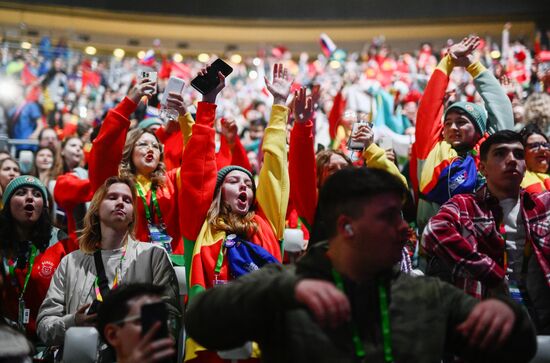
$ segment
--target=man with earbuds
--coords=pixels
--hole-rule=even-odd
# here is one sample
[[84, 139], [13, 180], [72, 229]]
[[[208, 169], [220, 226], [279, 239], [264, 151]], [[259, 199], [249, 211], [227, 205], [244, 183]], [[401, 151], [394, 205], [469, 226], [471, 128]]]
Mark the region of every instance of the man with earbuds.
[[[528, 362], [536, 350], [534, 331], [527, 315], [518, 304], [504, 297], [479, 302], [456, 288], [435, 278], [413, 277], [400, 273], [396, 265], [401, 256], [401, 250], [407, 238], [407, 223], [402, 219], [401, 208], [407, 190], [398, 179], [384, 171], [365, 168], [346, 168], [330, 176], [320, 191], [317, 223], [323, 223], [329, 240], [313, 245], [292, 270], [272, 264], [225, 285], [197, 295], [188, 306], [186, 324], [188, 334], [208, 349], [226, 350], [242, 345], [247, 341], [255, 341], [259, 344], [264, 362], [436, 362], [447, 352], [475, 361]], [[232, 334], [225, 334], [230, 327]]]
[[452, 272], [452, 280], [455, 285], [474, 297], [482, 299], [499, 294], [508, 295], [527, 308], [538, 334], [550, 335], [550, 193], [531, 194], [520, 188], [526, 169], [525, 153], [521, 135], [513, 131], [503, 130], [492, 135], [480, 146], [480, 170], [488, 183], [474, 194], [457, 195], [450, 199], [429, 222], [424, 233], [423, 246], [428, 254], [438, 257]]

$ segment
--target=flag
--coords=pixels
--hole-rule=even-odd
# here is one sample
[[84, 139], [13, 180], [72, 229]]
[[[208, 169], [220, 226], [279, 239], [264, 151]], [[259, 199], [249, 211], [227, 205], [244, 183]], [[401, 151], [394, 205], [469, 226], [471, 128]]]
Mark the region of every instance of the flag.
[[328, 59], [337, 48], [335, 44], [332, 40], [325, 32], [320, 35], [320, 39], [321, 49], [324, 55], [325, 55]]
[[139, 63], [146, 66], [153, 67], [155, 63], [155, 54], [154, 50], [150, 49], [146, 52], [146, 53], [144, 57], [140, 61]]

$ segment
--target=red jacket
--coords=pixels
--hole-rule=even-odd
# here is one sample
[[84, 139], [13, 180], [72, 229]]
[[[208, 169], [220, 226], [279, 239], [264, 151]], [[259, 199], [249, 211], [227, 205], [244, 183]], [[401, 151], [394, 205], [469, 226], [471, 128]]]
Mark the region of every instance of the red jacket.
[[[28, 284], [25, 291], [23, 298], [25, 302], [25, 307], [30, 310], [30, 314], [29, 323], [26, 327], [26, 335], [33, 341], [37, 341], [36, 330], [36, 320], [39, 309], [45, 297], [49, 287], [51, 279], [60, 262], [63, 257], [75, 249], [71, 247], [72, 243], [67, 239], [58, 241], [58, 242], [44, 251], [36, 256]], [[18, 301], [25, 279], [28, 269], [28, 265], [23, 269], [15, 269], [15, 279], [11, 276], [7, 275], [1, 290], [3, 302], [4, 314], [7, 318], [14, 321], [18, 321]]]
[[[90, 168], [90, 184], [99, 186], [107, 177], [118, 175], [118, 169], [122, 158], [122, 154], [126, 137], [130, 124], [129, 117], [138, 105], [126, 97], [116, 108], [110, 111], [102, 125], [99, 135], [94, 141], [94, 146], [91, 153]], [[172, 248], [174, 254], [183, 254], [183, 245], [178, 220], [178, 215], [183, 204], [179, 199], [178, 187], [179, 167], [166, 173], [164, 186], [157, 188], [156, 194], [163, 221], [166, 225], [167, 232], [172, 238]], [[142, 200], [138, 197], [135, 204], [137, 218], [136, 233], [136, 239], [142, 241], [150, 241], [148, 225]], [[149, 190], [145, 197], [149, 205], [151, 204], [151, 191]], [[158, 216], [154, 212], [153, 217], [154, 222], [158, 224]], [[95, 183], [92, 176], [96, 179]]]
[[[88, 179], [82, 179], [73, 173], [67, 173], [57, 178], [54, 193], [54, 198], [59, 207], [65, 210], [67, 218], [67, 227], [70, 238], [77, 243], [77, 228], [74, 213], [75, 209], [80, 205], [91, 200], [95, 192], [104, 182], [110, 176], [118, 175], [118, 167], [122, 158], [122, 151], [118, 154], [110, 152], [113, 150], [122, 150], [125, 142], [126, 134], [129, 127], [128, 117], [135, 111], [137, 105], [126, 97], [122, 102], [113, 109], [109, 111], [101, 128], [100, 133], [94, 141], [93, 145], [100, 145], [96, 147], [92, 147], [89, 157], [88, 164], [89, 170], [88, 175]], [[114, 132], [119, 129], [125, 129], [126, 131], [118, 133]]]

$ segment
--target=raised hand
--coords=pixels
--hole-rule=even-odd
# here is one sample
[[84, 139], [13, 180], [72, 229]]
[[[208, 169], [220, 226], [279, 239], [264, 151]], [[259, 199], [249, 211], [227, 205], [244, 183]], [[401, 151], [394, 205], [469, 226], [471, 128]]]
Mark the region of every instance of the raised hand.
[[[215, 103], [216, 98], [218, 94], [225, 86], [225, 76], [220, 72], [218, 72], [219, 85], [207, 94], [203, 95], [202, 101], [210, 103]], [[203, 76], [205, 76], [210, 66], [209, 67], [201, 69], [198, 73], [198, 75]]]
[[274, 65], [273, 72], [273, 81], [270, 83], [266, 76], [264, 79], [268, 90], [274, 97], [274, 104], [285, 105], [290, 92], [292, 81], [289, 80], [288, 71], [282, 64], [278, 63]]
[[234, 145], [238, 130], [237, 127], [235, 120], [222, 118], [221, 123], [221, 134], [225, 137], [227, 141], [230, 146]]
[[313, 102], [312, 97], [306, 96], [306, 88], [302, 87], [302, 88], [294, 93], [294, 117], [296, 122], [303, 123], [311, 119], [313, 114]]
[[149, 100], [156, 91], [157, 84], [153, 81], [148, 78], [139, 79], [129, 92], [128, 96], [135, 104], [139, 103], [142, 97], [146, 96]]
[[461, 66], [466, 67], [472, 63], [473, 59], [473, 51], [479, 46], [480, 42], [480, 38], [477, 36], [469, 36], [464, 38], [461, 42], [453, 45], [449, 48], [448, 53], [451, 57], [457, 66]]
[[366, 148], [371, 145], [374, 139], [374, 134], [371, 127], [366, 123], [360, 123], [355, 132], [351, 136], [353, 142], [357, 142], [363, 144], [365, 149]]
[[176, 110], [181, 117], [187, 113], [187, 109], [184, 102], [183, 97], [182, 95], [176, 92], [170, 92], [167, 98], [167, 102], [166, 104], [167, 108]]

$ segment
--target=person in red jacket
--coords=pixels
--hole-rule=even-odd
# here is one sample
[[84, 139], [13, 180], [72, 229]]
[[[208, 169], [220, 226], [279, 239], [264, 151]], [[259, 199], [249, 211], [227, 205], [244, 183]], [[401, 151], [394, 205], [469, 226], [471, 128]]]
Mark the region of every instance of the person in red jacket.
[[[179, 200], [179, 183], [180, 167], [167, 171], [164, 162], [164, 147], [155, 134], [143, 129], [138, 129], [128, 132], [130, 125], [129, 116], [136, 108], [142, 97], [149, 97], [156, 84], [145, 77], [133, 88], [128, 96], [113, 110], [109, 112], [94, 143], [90, 156], [90, 183], [93, 192], [107, 177], [119, 175], [129, 177], [135, 181], [138, 198], [137, 203], [137, 216], [136, 239], [142, 241], [150, 241], [163, 247], [167, 252], [179, 255], [183, 255], [183, 246], [178, 219], [182, 204]], [[168, 107], [176, 109], [180, 115], [186, 115], [187, 111], [184, 105], [182, 96], [176, 93], [171, 93], [167, 102]], [[181, 130], [185, 129], [186, 117], [179, 117]]]
[[7, 187], [3, 196], [4, 209], [0, 213], [0, 252], [7, 281], [3, 285], [1, 291], [5, 316], [19, 328], [24, 331], [30, 340], [36, 341], [36, 319], [39, 308], [46, 295], [52, 276], [61, 260], [64, 256], [73, 250], [66, 236], [51, 224], [47, 206], [47, 192], [45, 187], [36, 177], [26, 175], [15, 178]]
[[[266, 80], [266, 86], [274, 97], [271, 118], [263, 139], [264, 162], [260, 173], [257, 189], [251, 172], [239, 166], [231, 165], [217, 170], [215, 151], [215, 136], [214, 125], [217, 95], [225, 85], [224, 76], [219, 72], [220, 85], [205, 96], [198, 106], [196, 123], [193, 127], [193, 134], [184, 152], [182, 170], [182, 193], [185, 193], [186, 207], [180, 217], [184, 227], [186, 265], [189, 272], [189, 297], [190, 301], [200, 291], [225, 283], [267, 263], [281, 262], [281, 248], [280, 241], [283, 235], [289, 190], [289, 185], [286, 155], [286, 127], [288, 112], [285, 102], [290, 92], [291, 83], [282, 65], [275, 64], [272, 83]], [[228, 362], [232, 359], [225, 355], [219, 356], [217, 352], [206, 350], [195, 343], [191, 338], [186, 341], [186, 361], [203, 362]], [[257, 350], [251, 350], [247, 359], [237, 358], [241, 362], [258, 362]]]
[[[66, 229], [72, 241], [76, 243], [77, 237], [77, 231], [82, 228], [82, 220], [86, 212], [87, 208], [86, 204], [91, 198], [88, 180], [88, 171], [80, 166], [84, 156], [83, 149], [83, 143], [77, 136], [67, 138], [62, 142], [61, 149], [61, 159], [55, 169], [54, 174], [58, 176], [53, 187], [53, 196], [57, 206], [54, 205], [56, 221], [59, 225], [66, 225]], [[79, 248], [76, 244], [74, 247]]]

